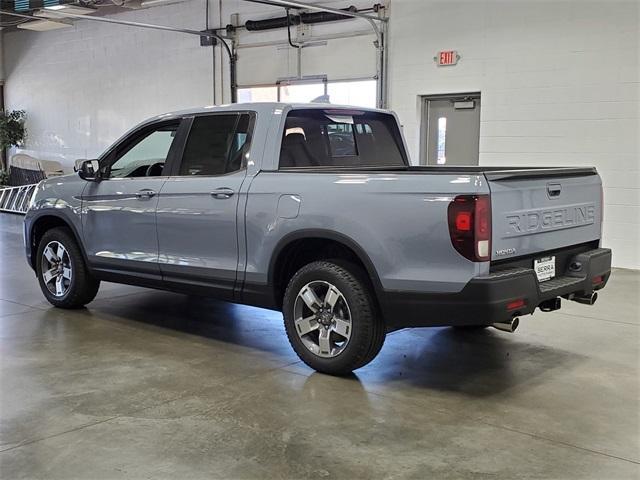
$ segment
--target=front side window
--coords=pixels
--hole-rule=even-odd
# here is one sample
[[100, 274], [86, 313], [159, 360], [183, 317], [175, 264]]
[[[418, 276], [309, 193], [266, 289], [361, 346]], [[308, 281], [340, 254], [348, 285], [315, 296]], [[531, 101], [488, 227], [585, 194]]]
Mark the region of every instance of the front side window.
[[110, 165], [108, 177], [113, 178], [138, 177], [154, 177], [163, 175], [164, 165], [168, 155], [178, 127], [178, 123], [161, 126], [142, 135], [131, 143], [127, 144], [117, 155], [116, 161]]
[[251, 118], [249, 114], [234, 114], [205, 115], [194, 118], [185, 148], [179, 174], [183, 176], [200, 175], [205, 175], [209, 176], [226, 174], [240, 170], [244, 165], [243, 160], [249, 146], [249, 130]]
[[302, 109], [291, 111], [287, 117], [281, 147], [280, 168], [303, 167], [384, 167], [405, 166], [407, 162], [396, 119], [391, 115], [379, 112], [321, 109]]

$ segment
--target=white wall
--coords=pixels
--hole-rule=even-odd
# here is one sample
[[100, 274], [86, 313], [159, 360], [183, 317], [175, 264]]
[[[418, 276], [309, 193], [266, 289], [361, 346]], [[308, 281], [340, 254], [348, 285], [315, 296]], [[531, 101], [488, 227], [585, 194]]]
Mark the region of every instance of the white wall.
[[[389, 74], [391, 107], [399, 113], [414, 159], [418, 159], [420, 95], [476, 91], [482, 92], [480, 163], [484, 165], [596, 165], [604, 178], [606, 199], [604, 243], [614, 249], [614, 265], [640, 269], [640, 203], [639, 114], [638, 1], [631, 1], [456, 0], [391, 0]], [[69, 166], [74, 158], [95, 156], [124, 131], [147, 116], [171, 110], [213, 103], [211, 49], [201, 48], [196, 37], [77, 20], [72, 29], [41, 33], [17, 31], [4, 35], [7, 107], [25, 109], [28, 114], [28, 148], [38, 156], [64, 159]], [[375, 61], [371, 35], [353, 41], [333, 40], [324, 47], [312, 47], [303, 53], [303, 75], [327, 73], [332, 78], [353, 78], [372, 75]], [[275, 46], [258, 49], [240, 49], [239, 84], [268, 83], [296, 73], [295, 52]], [[204, 29], [204, 1], [193, 0], [184, 3], [119, 14], [117, 18], [191, 28]], [[284, 14], [282, 10], [236, 0], [222, 0], [222, 16], [216, 0], [211, 15], [211, 26], [227, 25], [231, 13], [241, 13], [241, 21]], [[312, 27], [312, 35], [368, 30], [366, 22], [352, 21], [341, 24]], [[437, 69], [432, 59], [437, 50], [457, 49], [463, 57], [456, 67]], [[260, 34], [241, 34], [240, 43], [286, 39], [284, 29]], [[218, 56], [217, 98], [220, 102], [222, 88], [229, 90], [225, 58]], [[371, 5], [374, 1], [330, 1], [331, 6]]]
[[[640, 154], [638, 145], [640, 100], [639, 67], [639, 3], [634, 1], [470, 1], [392, 0], [390, 46], [390, 102], [401, 118], [414, 161], [418, 159], [420, 124], [419, 96], [431, 94], [480, 91], [482, 95], [480, 145], [480, 165], [592, 165], [597, 167], [604, 181], [606, 205], [605, 210], [604, 244], [613, 249], [615, 266], [640, 268]], [[458, 66], [437, 68], [432, 59], [438, 50], [457, 49], [462, 57]]]
[[[27, 113], [27, 148], [39, 157], [62, 159], [68, 167], [75, 158], [94, 158], [111, 142], [136, 123], [152, 115], [193, 105], [212, 104], [211, 49], [200, 48], [198, 37], [84, 21], [77, 21], [72, 28], [45, 32], [19, 31], [5, 34], [6, 107], [24, 109]], [[165, 8], [161, 19], [154, 9], [126, 13], [120, 16], [132, 21], [165, 23], [199, 30], [204, 28], [204, 9], [184, 9], [174, 5]]]
[[[199, 46], [199, 36], [79, 20], [71, 28], [46, 32], [14, 31], [5, 35], [6, 98], [8, 108], [26, 110], [28, 135], [26, 151], [40, 158], [58, 159], [69, 169], [76, 158], [94, 158], [124, 132], [137, 123], [153, 115], [189, 107], [213, 104], [212, 50]], [[348, 43], [343, 40], [331, 40], [324, 46], [303, 49], [302, 75], [316, 75], [320, 68], [333, 79], [357, 78], [375, 75], [375, 51], [372, 37], [358, 37], [357, 42]], [[245, 85], [273, 82], [278, 78], [297, 75], [297, 58], [293, 49], [277, 45], [251, 49], [241, 48], [238, 55], [238, 82]], [[192, 0], [182, 3], [120, 13], [112, 17], [124, 20], [201, 30], [205, 28], [205, 1]], [[284, 15], [284, 9], [236, 0], [211, 0], [210, 28], [228, 25], [232, 14], [239, 13], [241, 22]], [[216, 47], [216, 104], [229, 102], [229, 76], [227, 56]], [[348, 21], [336, 24], [312, 26], [311, 37], [367, 29], [367, 22]], [[278, 40], [286, 42], [286, 32], [281, 29], [262, 33], [240, 33], [240, 44]], [[329, 71], [331, 53], [342, 55], [346, 60]], [[362, 0], [348, 3], [363, 4]]]

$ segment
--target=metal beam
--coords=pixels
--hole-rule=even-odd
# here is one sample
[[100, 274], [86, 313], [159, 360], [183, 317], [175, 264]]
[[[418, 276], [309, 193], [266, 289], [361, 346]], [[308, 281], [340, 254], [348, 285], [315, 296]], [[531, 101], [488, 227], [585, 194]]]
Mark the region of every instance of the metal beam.
[[[171, 31], [181, 33], [207, 37], [213, 37], [219, 39], [227, 48], [228, 53], [230, 53], [228, 46], [222, 37], [216, 33], [202, 32], [194, 30], [160, 25], [120, 20], [103, 17], [96, 17], [92, 16], [67, 13], [61, 10], [52, 10], [44, 8], [48, 16], [38, 16], [14, 12], [0, 9], [0, 14], [9, 15], [24, 18], [38, 20], [44, 20], [61, 23], [65, 23], [60, 21], [64, 18], [70, 18], [74, 19], [85, 20], [129, 26], [159, 30]], [[49, 15], [59, 17], [59, 20], [50, 17]]]

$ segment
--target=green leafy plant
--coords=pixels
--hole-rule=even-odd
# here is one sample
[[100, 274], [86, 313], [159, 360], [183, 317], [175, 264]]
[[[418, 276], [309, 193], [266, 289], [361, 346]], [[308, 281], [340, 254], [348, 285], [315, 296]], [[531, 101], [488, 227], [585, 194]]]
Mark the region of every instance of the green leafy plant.
[[22, 145], [26, 137], [25, 121], [26, 113], [22, 110], [16, 110], [8, 112], [0, 111], [0, 148], [4, 150], [10, 147]]
[[0, 169], [6, 170], [6, 153], [8, 148], [15, 146], [19, 146], [23, 144], [26, 138], [25, 119], [26, 115], [23, 110], [15, 110], [10, 112], [0, 111]]
[[3, 169], [0, 169], [0, 187], [8, 185], [9, 177], [9, 175], [7, 171]]

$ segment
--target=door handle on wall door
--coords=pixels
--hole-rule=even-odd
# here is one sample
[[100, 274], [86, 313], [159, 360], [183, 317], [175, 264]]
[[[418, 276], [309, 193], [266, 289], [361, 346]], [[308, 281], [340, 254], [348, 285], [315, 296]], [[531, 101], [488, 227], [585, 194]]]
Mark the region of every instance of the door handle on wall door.
[[152, 190], [148, 189], [144, 189], [135, 193], [136, 198], [141, 199], [146, 199], [151, 198], [156, 195], [156, 192]]
[[234, 195], [235, 191], [229, 188], [224, 187], [222, 188], [218, 188], [211, 192], [211, 194], [214, 198], [219, 199], [225, 199], [229, 198]]

